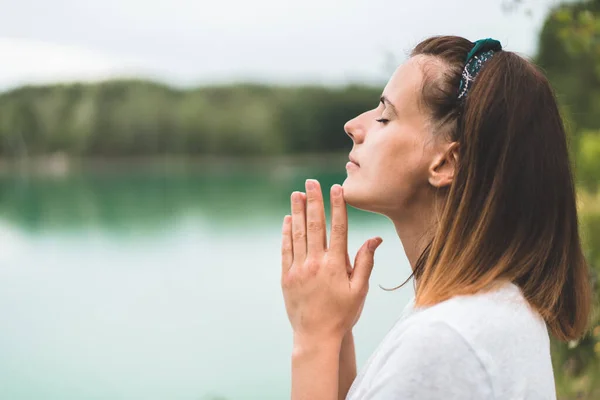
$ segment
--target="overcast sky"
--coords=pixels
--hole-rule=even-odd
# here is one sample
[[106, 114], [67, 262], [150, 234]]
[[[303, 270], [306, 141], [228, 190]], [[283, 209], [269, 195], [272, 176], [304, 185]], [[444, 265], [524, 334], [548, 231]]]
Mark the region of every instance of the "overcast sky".
[[[400, 63], [419, 40], [435, 34], [457, 34], [472, 40], [489, 37], [499, 39], [507, 49], [530, 56], [535, 54], [537, 37], [545, 16], [556, 0], [522, 0], [525, 4], [512, 13], [503, 13], [501, 0], [302, 0], [296, 1], [276, 0], [0, 0], [0, 90], [27, 83], [102, 79], [115, 76], [137, 76], [153, 78], [176, 85], [196, 85], [214, 82], [251, 81], [286, 83], [304, 82], [334, 84], [349, 82], [384, 82], [391, 71], [390, 55]], [[524, 11], [531, 9], [531, 17]]]

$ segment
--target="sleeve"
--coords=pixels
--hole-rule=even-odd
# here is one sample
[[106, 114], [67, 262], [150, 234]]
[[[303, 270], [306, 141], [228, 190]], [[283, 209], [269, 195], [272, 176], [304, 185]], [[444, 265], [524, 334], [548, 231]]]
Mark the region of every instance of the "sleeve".
[[479, 400], [494, 399], [489, 375], [478, 357], [462, 335], [446, 323], [441, 321], [416, 323], [408, 327], [390, 351], [387, 359], [361, 400], [464, 400], [475, 399]]

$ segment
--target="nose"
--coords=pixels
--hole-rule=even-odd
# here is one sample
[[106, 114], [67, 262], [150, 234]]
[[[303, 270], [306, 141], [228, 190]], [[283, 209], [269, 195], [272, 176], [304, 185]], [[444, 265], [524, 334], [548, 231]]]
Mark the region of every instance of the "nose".
[[358, 116], [346, 122], [344, 126], [344, 130], [349, 137], [356, 143], [361, 142], [364, 138], [364, 131], [360, 124], [359, 119], [360, 116]]

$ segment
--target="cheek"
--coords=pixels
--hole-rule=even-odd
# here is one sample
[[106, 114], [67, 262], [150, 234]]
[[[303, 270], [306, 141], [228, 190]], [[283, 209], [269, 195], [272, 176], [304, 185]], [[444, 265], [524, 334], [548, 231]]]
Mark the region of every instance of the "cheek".
[[376, 173], [381, 178], [385, 180], [387, 184], [391, 184], [395, 186], [409, 184], [413, 176], [420, 170], [420, 166], [423, 157], [422, 144], [411, 135], [399, 133], [395, 133], [392, 137], [387, 140], [382, 140], [377, 144], [376, 155], [373, 157], [376, 161], [373, 166], [377, 169]]
[[379, 211], [403, 204], [412, 197], [424, 178], [423, 172], [424, 162], [423, 144], [416, 135], [400, 131], [381, 132], [373, 134], [369, 141], [363, 144], [362, 161], [359, 169], [348, 172], [348, 177], [344, 183], [344, 190], [348, 196], [347, 200], [349, 204], [357, 207], [374, 211]]

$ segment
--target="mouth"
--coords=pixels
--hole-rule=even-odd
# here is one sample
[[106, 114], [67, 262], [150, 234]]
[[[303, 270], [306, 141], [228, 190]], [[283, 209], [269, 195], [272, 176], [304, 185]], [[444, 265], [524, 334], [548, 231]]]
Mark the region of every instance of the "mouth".
[[354, 157], [353, 155], [349, 155], [349, 161], [357, 166], [361, 166], [360, 165]]

